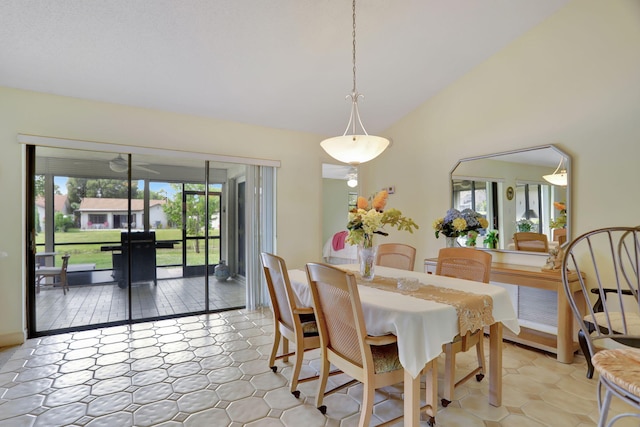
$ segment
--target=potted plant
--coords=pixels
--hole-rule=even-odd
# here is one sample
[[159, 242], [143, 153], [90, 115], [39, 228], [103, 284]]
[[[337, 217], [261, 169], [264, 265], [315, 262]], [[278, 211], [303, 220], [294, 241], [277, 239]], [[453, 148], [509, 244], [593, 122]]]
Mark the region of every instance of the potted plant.
[[497, 248], [498, 240], [498, 231], [496, 230], [491, 230], [487, 232], [483, 241], [487, 248], [491, 249], [495, 249]]
[[518, 232], [529, 232], [534, 231], [533, 229], [534, 225], [533, 222], [528, 219], [520, 219], [520, 220], [516, 222], [516, 227]]

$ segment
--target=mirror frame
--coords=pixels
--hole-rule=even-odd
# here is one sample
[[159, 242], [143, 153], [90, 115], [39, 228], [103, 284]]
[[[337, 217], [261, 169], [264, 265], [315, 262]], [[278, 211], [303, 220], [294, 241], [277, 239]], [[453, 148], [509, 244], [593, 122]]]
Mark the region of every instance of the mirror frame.
[[[567, 239], [563, 246], [565, 246], [572, 240], [572, 233], [573, 211], [571, 202], [572, 196], [571, 188], [572, 186], [572, 174], [571, 170], [572, 164], [572, 157], [566, 152], [554, 145], [551, 144], [512, 150], [484, 155], [465, 158], [458, 160], [451, 169], [449, 174], [450, 188], [450, 207], [454, 208], [454, 191], [453, 176], [456, 169], [461, 163], [475, 160], [490, 159], [505, 155], [520, 154], [538, 150], [549, 149], [554, 151], [565, 158], [565, 165], [567, 174], [566, 201], [567, 222], [566, 227], [567, 232]], [[514, 251], [506, 249], [490, 249], [494, 251], [512, 253], [523, 253], [523, 251]]]

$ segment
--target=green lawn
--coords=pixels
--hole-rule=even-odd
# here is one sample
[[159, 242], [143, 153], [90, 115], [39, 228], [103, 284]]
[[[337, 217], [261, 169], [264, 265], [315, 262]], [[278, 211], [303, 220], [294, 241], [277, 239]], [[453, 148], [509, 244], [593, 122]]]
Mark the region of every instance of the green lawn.
[[[101, 246], [108, 244], [120, 244], [121, 230], [89, 230], [71, 229], [66, 232], [56, 232], [54, 236], [55, 246], [55, 251], [59, 253], [71, 253], [70, 264], [95, 264], [97, 269], [112, 269], [112, 253], [108, 251], [101, 251]], [[156, 240], [180, 240], [172, 249], [158, 249], [156, 253], [156, 262], [158, 266], [167, 265], [182, 265], [182, 231], [178, 229], [157, 229], [156, 234]], [[189, 243], [187, 250], [188, 265], [204, 265], [205, 252], [202, 240], [197, 252], [193, 242]], [[216, 264], [219, 260], [219, 251], [218, 240], [211, 240], [210, 245], [210, 264]], [[38, 252], [44, 252], [44, 233], [39, 233], [36, 237], [36, 243], [43, 246], [38, 246]], [[56, 262], [59, 266], [61, 262], [61, 257], [56, 257]], [[219, 230], [214, 230], [215, 235], [219, 235]]]

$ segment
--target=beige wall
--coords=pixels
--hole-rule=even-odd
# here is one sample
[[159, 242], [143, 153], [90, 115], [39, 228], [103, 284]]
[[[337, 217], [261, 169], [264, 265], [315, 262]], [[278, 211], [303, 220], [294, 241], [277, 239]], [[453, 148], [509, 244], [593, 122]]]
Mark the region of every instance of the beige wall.
[[389, 205], [412, 217], [421, 227], [417, 235], [395, 234], [389, 237], [416, 245], [419, 259], [436, 256], [444, 241], [435, 239], [431, 225], [436, 218], [443, 216], [450, 203], [449, 172], [458, 159], [521, 148], [550, 144], [555, 144], [573, 156], [573, 236], [595, 228], [613, 225], [640, 225], [640, 200], [636, 186], [640, 178], [640, 3], [635, 0], [575, 0], [550, 18], [457, 81], [385, 132], [385, 136], [393, 138], [395, 144], [376, 160], [360, 167], [362, 181], [367, 186], [365, 193], [389, 185], [396, 185], [396, 193], [389, 198]]
[[[0, 252], [6, 252], [8, 257], [0, 259], [0, 346], [21, 341], [24, 328], [25, 299], [24, 248], [23, 151], [16, 138], [19, 133], [147, 147], [238, 156], [282, 160], [278, 171], [277, 226], [277, 249], [291, 267], [302, 267], [307, 260], [321, 260], [322, 181], [321, 176], [321, 163], [329, 159], [318, 145], [322, 136], [238, 124], [184, 115], [55, 96], [0, 87], [0, 145], [2, 152], [0, 159], [0, 199], [3, 203], [0, 225]], [[300, 230], [304, 230], [304, 239], [300, 238]]]
[[[366, 184], [362, 195], [393, 184], [397, 192], [390, 197], [388, 206], [400, 209], [422, 226], [416, 233], [391, 234], [385, 241], [403, 241], [418, 247], [418, 259], [435, 256], [444, 243], [434, 238], [430, 223], [444, 214], [450, 203], [449, 173], [458, 158], [554, 143], [573, 156], [573, 223], [576, 234], [601, 226], [640, 224], [640, 202], [634, 185], [640, 181], [640, 123], [640, 3], [636, 0], [576, 0], [430, 100], [385, 132], [395, 144], [379, 158], [360, 168], [360, 182]], [[220, 154], [278, 159], [283, 162], [278, 174], [278, 251], [292, 267], [301, 267], [306, 261], [320, 258], [322, 245], [320, 204], [322, 200], [321, 162], [329, 160], [319, 147], [319, 136], [269, 129], [187, 116], [0, 88], [0, 197], [4, 205], [0, 227], [0, 251], [8, 252], [9, 258], [0, 258], [0, 345], [22, 334], [25, 299], [21, 242], [23, 238], [22, 154], [15, 135], [22, 133]]]

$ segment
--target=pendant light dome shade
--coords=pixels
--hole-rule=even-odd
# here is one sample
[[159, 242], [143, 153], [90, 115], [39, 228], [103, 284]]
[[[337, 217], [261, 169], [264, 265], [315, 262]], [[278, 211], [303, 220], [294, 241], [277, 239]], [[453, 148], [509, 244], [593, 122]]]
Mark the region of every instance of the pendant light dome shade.
[[373, 159], [379, 155], [389, 146], [390, 142], [387, 138], [371, 135], [344, 135], [326, 139], [319, 144], [330, 156], [339, 161], [354, 165], [367, 162]]
[[567, 173], [566, 168], [564, 165], [564, 157], [562, 157], [558, 166], [552, 174], [544, 175], [543, 174], [543, 178], [548, 182], [554, 185], [561, 186], [567, 186]]
[[556, 173], [548, 175], [544, 175], [543, 178], [550, 183], [554, 185], [561, 186], [566, 186], [567, 184], [567, 174], [565, 170], [563, 170], [558, 173]]
[[[343, 135], [326, 139], [322, 141], [320, 145], [330, 156], [339, 161], [353, 165], [367, 162], [375, 158], [379, 155], [390, 145], [390, 141], [385, 138], [368, 134], [363, 125], [359, 114], [358, 101], [363, 95], [357, 92], [356, 85], [356, 0], [352, 1], [352, 20], [353, 24], [352, 39], [353, 87], [351, 94], [347, 95], [347, 99], [350, 98], [352, 103], [351, 108], [351, 113], [347, 127]], [[358, 124], [361, 131], [358, 131]]]

